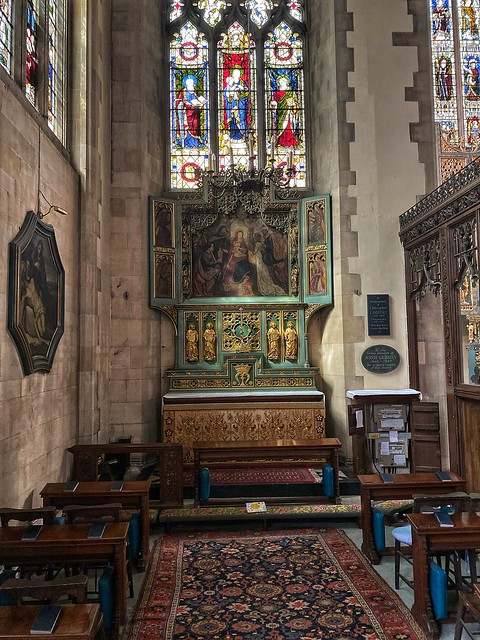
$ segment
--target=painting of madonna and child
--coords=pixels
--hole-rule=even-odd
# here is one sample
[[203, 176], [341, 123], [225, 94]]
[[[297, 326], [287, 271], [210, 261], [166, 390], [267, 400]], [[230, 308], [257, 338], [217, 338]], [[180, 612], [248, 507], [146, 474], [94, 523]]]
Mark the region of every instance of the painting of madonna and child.
[[289, 292], [288, 251], [288, 236], [259, 219], [252, 220], [236, 219], [217, 222], [209, 227], [198, 231], [192, 236], [192, 281], [193, 297], [199, 298], [224, 297], [272, 297], [287, 296]]

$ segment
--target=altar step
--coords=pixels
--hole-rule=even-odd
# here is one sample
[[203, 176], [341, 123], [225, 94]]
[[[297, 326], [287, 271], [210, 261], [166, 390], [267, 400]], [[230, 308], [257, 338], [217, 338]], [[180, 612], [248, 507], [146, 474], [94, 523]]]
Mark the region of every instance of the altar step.
[[303, 523], [334, 520], [338, 521], [359, 520], [361, 509], [359, 501], [347, 498], [340, 504], [267, 504], [267, 511], [251, 513], [247, 512], [245, 505], [231, 506], [203, 506], [198, 508], [192, 507], [161, 510], [157, 520], [158, 524], [166, 527], [167, 532], [171, 526], [178, 525], [182, 526], [187, 525], [194, 526], [198, 524], [238, 522], [245, 524], [252, 522], [260, 522], [264, 529], [268, 528], [268, 524], [274, 521], [290, 522], [295, 523], [302, 521]]

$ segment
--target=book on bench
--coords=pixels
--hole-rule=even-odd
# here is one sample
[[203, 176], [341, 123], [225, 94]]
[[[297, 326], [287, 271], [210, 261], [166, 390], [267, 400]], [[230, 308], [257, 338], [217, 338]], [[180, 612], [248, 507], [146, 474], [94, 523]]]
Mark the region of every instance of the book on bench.
[[38, 536], [40, 533], [42, 529], [42, 525], [36, 524], [37, 525], [33, 524], [28, 526], [22, 536], [22, 540], [35, 540]]
[[441, 527], [453, 527], [454, 523], [449, 513], [438, 511], [434, 513], [437, 520]]
[[437, 476], [440, 480], [445, 481], [451, 481], [452, 479], [449, 473], [445, 471], [439, 470], [437, 470], [436, 473]]
[[106, 527], [106, 523], [104, 522], [94, 522], [91, 526], [87, 535], [87, 537], [91, 539], [93, 538], [97, 539], [102, 537]]
[[380, 477], [382, 478], [383, 482], [388, 483], [393, 483], [394, 481], [393, 475], [390, 473], [386, 473], [386, 472], [384, 473], [380, 473]]
[[30, 630], [30, 634], [49, 634], [53, 633], [55, 627], [61, 612], [61, 606], [49, 604], [51, 605], [43, 605]]
[[73, 480], [66, 482], [66, 484], [64, 486], [64, 491], [69, 492], [73, 492], [78, 487], [79, 483], [79, 482], [75, 480]]
[[117, 481], [112, 481], [110, 489], [112, 491], [119, 491], [123, 490], [124, 483], [120, 480], [115, 480]]

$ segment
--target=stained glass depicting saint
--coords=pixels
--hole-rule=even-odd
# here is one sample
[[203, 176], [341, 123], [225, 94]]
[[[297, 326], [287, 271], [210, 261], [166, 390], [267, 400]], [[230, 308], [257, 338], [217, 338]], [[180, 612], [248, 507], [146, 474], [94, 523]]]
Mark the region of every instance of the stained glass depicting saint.
[[239, 23], [234, 22], [219, 43], [218, 65], [219, 69], [219, 149], [221, 157], [229, 156], [237, 162], [247, 164], [249, 155], [253, 154], [253, 148], [249, 147], [251, 136], [246, 134], [256, 134], [255, 109], [255, 100], [256, 90], [252, 81], [255, 77], [255, 71], [253, 53], [253, 43], [250, 37]]
[[440, 101], [450, 101], [453, 97], [453, 88], [454, 86], [452, 72], [452, 66], [451, 59], [447, 56], [442, 56], [435, 60], [435, 79], [436, 95]]
[[451, 35], [452, 19], [450, 5], [448, 0], [432, 0], [431, 21], [432, 19], [432, 36], [433, 40], [445, 40]]
[[464, 95], [466, 100], [473, 101], [478, 101], [480, 98], [480, 60], [479, 56], [468, 56], [464, 64]]
[[208, 165], [208, 138], [209, 122], [207, 65], [208, 55], [207, 43], [191, 23], [186, 23], [172, 41], [170, 51], [171, 79], [171, 132], [173, 187], [183, 188], [190, 183], [195, 183], [199, 173]]
[[37, 57], [37, 30], [38, 8], [38, 0], [28, 0], [26, 12], [26, 56], [25, 60], [26, 76], [26, 82], [25, 93], [30, 102], [35, 105], [36, 99], [38, 58]]
[[461, 0], [461, 4], [460, 8], [461, 14], [461, 31], [462, 37], [468, 40], [479, 41], [479, 5], [478, 0]]

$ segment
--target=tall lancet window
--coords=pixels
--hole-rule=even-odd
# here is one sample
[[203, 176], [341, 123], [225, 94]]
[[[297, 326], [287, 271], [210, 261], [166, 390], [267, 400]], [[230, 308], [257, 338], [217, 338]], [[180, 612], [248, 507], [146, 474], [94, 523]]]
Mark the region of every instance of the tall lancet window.
[[63, 141], [65, 136], [65, 97], [66, 45], [65, 0], [48, 0], [48, 122], [49, 126], [59, 139]]
[[170, 186], [174, 189], [199, 188], [204, 170], [222, 171], [233, 165], [245, 170], [270, 166], [289, 169], [297, 187], [305, 187], [307, 183], [305, 137], [304, 51], [306, 32], [303, 16], [303, 0], [170, 0], [168, 14], [170, 78]]
[[69, 5], [68, 0], [0, 0], [0, 73], [7, 72], [22, 89], [26, 98], [64, 146], [66, 142], [66, 98], [68, 26], [67, 9]]
[[0, 65], [6, 69], [8, 73], [11, 73], [12, 61], [13, 24], [12, 13], [13, 0], [0, 0]]
[[38, 70], [38, 35], [39, 5], [38, 0], [27, 0], [26, 11], [26, 20], [25, 45], [26, 49], [25, 60], [25, 92], [28, 99], [34, 106], [37, 106]]
[[463, 167], [474, 158], [480, 155], [480, 0], [430, 0], [432, 59], [434, 94], [434, 117], [438, 132], [439, 158], [439, 176], [441, 182]]

